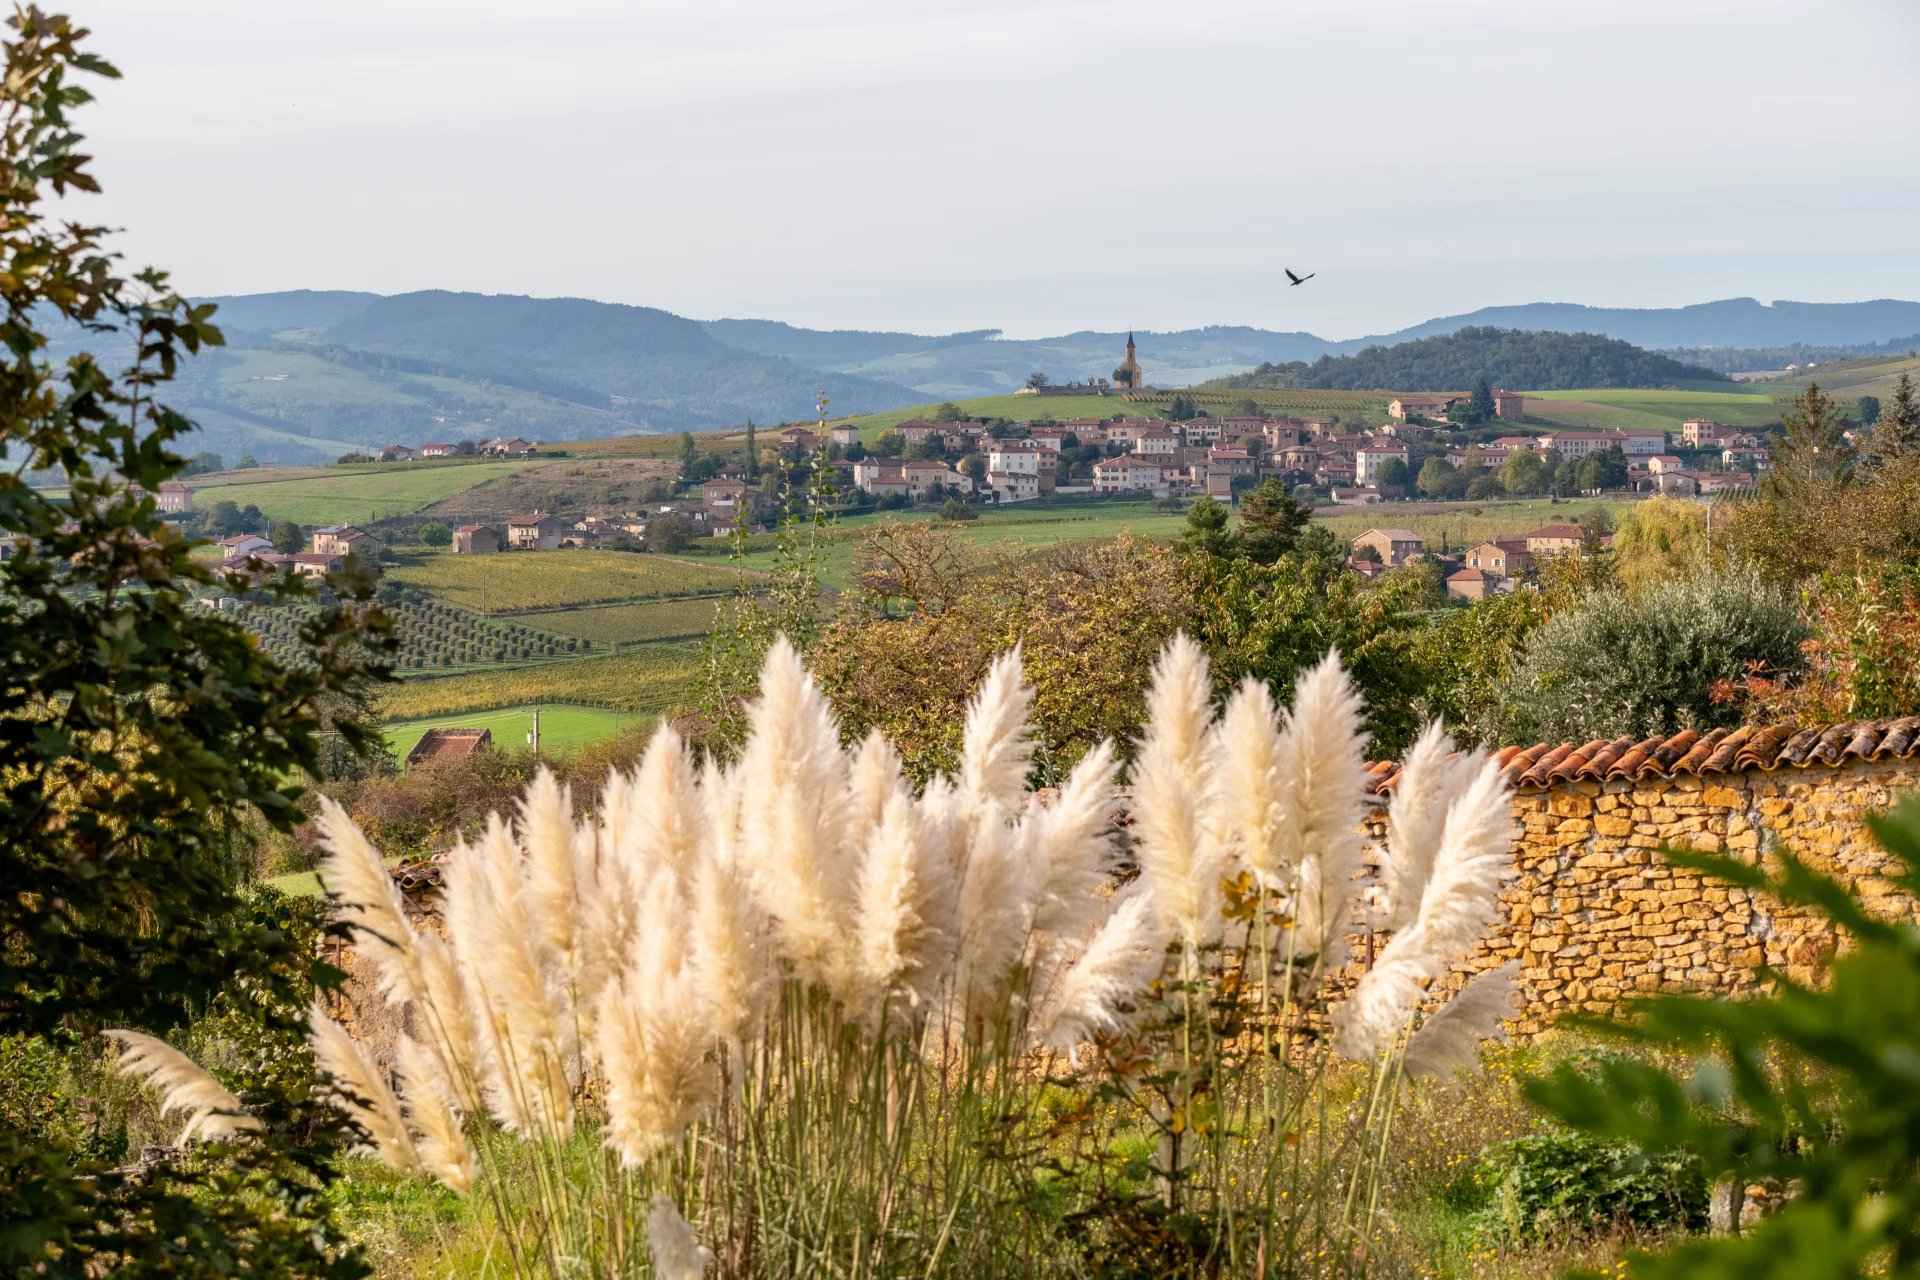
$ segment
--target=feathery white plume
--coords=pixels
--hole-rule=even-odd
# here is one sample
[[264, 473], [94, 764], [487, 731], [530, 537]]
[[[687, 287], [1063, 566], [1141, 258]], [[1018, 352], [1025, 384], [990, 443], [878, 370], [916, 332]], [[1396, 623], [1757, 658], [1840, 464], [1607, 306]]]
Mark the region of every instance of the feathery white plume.
[[843, 841], [848, 768], [831, 711], [790, 645], [782, 638], [770, 648], [761, 676], [760, 697], [747, 708], [750, 732], [734, 774], [741, 830], [755, 841], [751, 866], [756, 894], [777, 923], [788, 958], [802, 976], [837, 989], [857, 965], [850, 887], [857, 873], [852, 850]]
[[639, 1166], [659, 1150], [676, 1142], [716, 1095], [716, 1073], [707, 1053], [715, 1042], [687, 973], [661, 982], [628, 973], [604, 988], [596, 1028], [597, 1045], [606, 1079], [606, 1142], [630, 1166]]
[[1098, 1034], [1119, 1030], [1126, 1018], [1122, 1006], [1141, 991], [1163, 965], [1166, 939], [1149, 895], [1136, 892], [1120, 902], [1096, 932], [1079, 958], [1066, 970], [1047, 999], [1038, 1037], [1040, 1043], [1063, 1052]]
[[416, 1136], [416, 1149], [422, 1167], [454, 1192], [465, 1195], [472, 1187], [475, 1173], [473, 1155], [451, 1101], [452, 1089], [433, 1054], [412, 1037], [404, 1034], [398, 1041], [396, 1055], [399, 1074], [399, 1095]]
[[1032, 689], [1025, 684], [1021, 654], [1018, 646], [997, 658], [968, 706], [961, 760], [960, 789], [977, 803], [993, 803], [1006, 812], [1016, 811], [1022, 801], [1033, 749], [1027, 723], [1034, 697]]
[[1031, 936], [1038, 870], [1026, 855], [1024, 846], [997, 807], [989, 803], [971, 822], [958, 892], [956, 986], [969, 1032], [984, 1030], [984, 1020], [1006, 994], [1006, 981], [1026, 950]]
[[1475, 975], [1454, 998], [1424, 1022], [1407, 1043], [1402, 1069], [1410, 1080], [1430, 1076], [1478, 1072], [1480, 1066], [1479, 1049], [1482, 1042], [1502, 1037], [1501, 1022], [1516, 1013], [1518, 961], [1513, 961]]
[[331, 1080], [335, 1105], [358, 1124], [370, 1140], [364, 1150], [372, 1150], [389, 1166], [401, 1172], [417, 1172], [422, 1168], [419, 1156], [403, 1118], [400, 1105], [381, 1073], [348, 1033], [316, 1004], [309, 1012], [310, 1041], [317, 1068]]
[[1295, 776], [1288, 790], [1292, 800], [1280, 821], [1280, 864], [1299, 867], [1296, 916], [1301, 934], [1300, 955], [1317, 954], [1328, 971], [1345, 957], [1345, 936], [1364, 851], [1361, 829], [1368, 781], [1361, 699], [1341, 665], [1337, 652], [1332, 652], [1301, 679], [1283, 736]]
[[711, 1251], [699, 1243], [692, 1229], [669, 1198], [657, 1193], [652, 1201], [648, 1217], [649, 1247], [653, 1274], [656, 1280], [701, 1280], [713, 1258]]
[[425, 990], [419, 1005], [429, 1029], [429, 1044], [438, 1056], [458, 1105], [465, 1111], [480, 1112], [483, 1049], [473, 1012], [450, 950], [436, 933], [421, 934], [416, 950]]
[[1100, 893], [1112, 874], [1114, 851], [1109, 833], [1114, 816], [1117, 758], [1111, 741], [1102, 741], [1077, 764], [1051, 805], [1029, 807], [1021, 823], [1031, 831], [1031, 849], [1040, 866], [1034, 929], [1051, 934], [1079, 937], [1102, 918], [1109, 906]]
[[862, 996], [852, 1008], [856, 1016], [878, 1016], [881, 1002], [898, 995], [915, 1007], [932, 997], [933, 989], [944, 977], [952, 953], [956, 887], [943, 849], [930, 848], [911, 797], [902, 792], [893, 797], [868, 842], [858, 882]]
[[1414, 923], [1394, 936], [1356, 986], [1350, 1000], [1334, 1013], [1337, 1048], [1349, 1058], [1368, 1058], [1391, 1046], [1408, 1023], [1423, 996], [1421, 982], [1438, 976], [1477, 941], [1496, 914], [1501, 880], [1511, 865], [1512, 818], [1511, 789], [1497, 764], [1490, 760], [1448, 811], [1439, 850]]
[[1198, 645], [1183, 632], [1170, 641], [1154, 664], [1147, 700], [1147, 726], [1133, 769], [1136, 856], [1169, 925], [1190, 950], [1210, 943], [1220, 929], [1219, 897], [1225, 862], [1219, 843], [1207, 832], [1202, 798], [1209, 762], [1209, 679], [1207, 662]]
[[356, 929], [356, 944], [363, 940], [371, 945], [383, 998], [396, 1007], [421, 996], [423, 986], [413, 951], [418, 938], [405, 916], [402, 899], [381, 857], [341, 805], [322, 795], [317, 822], [326, 854], [319, 871], [321, 884], [335, 901], [334, 917]]
[[690, 876], [698, 858], [704, 822], [696, 767], [679, 734], [664, 722], [651, 739], [633, 778], [634, 810], [630, 820], [640, 853], [635, 863], [648, 869], [664, 864], [683, 877]]
[[526, 895], [531, 919], [543, 944], [559, 962], [571, 965], [575, 948], [576, 905], [580, 898], [573, 847], [573, 828], [570, 793], [562, 788], [549, 768], [542, 766], [520, 799], [517, 838], [525, 853]]
[[238, 1098], [184, 1054], [154, 1036], [118, 1028], [102, 1033], [121, 1047], [114, 1067], [119, 1073], [140, 1079], [161, 1093], [161, 1114], [187, 1112], [187, 1121], [176, 1141], [182, 1145], [196, 1140], [221, 1141], [246, 1132], [257, 1132], [263, 1127], [259, 1119], [245, 1112]]
[[446, 922], [482, 1044], [488, 1109], [506, 1128], [525, 1135], [566, 1136], [572, 1126], [571, 1089], [566, 1073], [574, 1025], [572, 1019], [560, 1017], [539, 937], [529, 915], [518, 850], [502, 821], [494, 815], [477, 845], [456, 847], [446, 867]]
[[691, 915], [688, 925], [688, 970], [718, 1040], [737, 1041], [753, 1033], [777, 993], [777, 972], [770, 951], [769, 922], [748, 891], [745, 880], [737, 868], [708, 857], [696, 871]]
[[1229, 853], [1266, 888], [1289, 884], [1295, 868], [1282, 860], [1292, 852], [1282, 847], [1281, 818], [1293, 801], [1287, 790], [1295, 778], [1290, 755], [1292, 745], [1280, 732], [1278, 713], [1266, 684], [1249, 676], [1234, 693], [1214, 730], [1213, 763], [1208, 780], [1209, 823]]
[[881, 821], [891, 800], [907, 790], [900, 757], [881, 732], [875, 728], [861, 743], [854, 755], [851, 767], [845, 841], [852, 845], [862, 845]]
[[1405, 758], [1399, 775], [1394, 784], [1388, 810], [1387, 858], [1383, 878], [1388, 910], [1387, 928], [1397, 930], [1413, 923], [1440, 844], [1450, 804], [1476, 777], [1488, 758], [1485, 752], [1460, 752], [1438, 719], [1429, 724]]

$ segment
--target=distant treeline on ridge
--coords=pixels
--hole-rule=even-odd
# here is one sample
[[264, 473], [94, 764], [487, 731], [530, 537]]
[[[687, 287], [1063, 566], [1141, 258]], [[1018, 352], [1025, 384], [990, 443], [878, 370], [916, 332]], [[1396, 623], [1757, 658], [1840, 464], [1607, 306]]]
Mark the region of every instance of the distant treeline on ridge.
[[1267, 363], [1249, 372], [1224, 378], [1206, 385], [1229, 389], [1282, 388], [1343, 389], [1463, 389], [1482, 379], [1516, 389], [1551, 390], [1602, 386], [1638, 388], [1727, 379], [1724, 374], [1654, 353], [1626, 342], [1598, 335], [1469, 327], [1455, 333], [1388, 346], [1371, 347], [1349, 356], [1325, 356], [1313, 362]]

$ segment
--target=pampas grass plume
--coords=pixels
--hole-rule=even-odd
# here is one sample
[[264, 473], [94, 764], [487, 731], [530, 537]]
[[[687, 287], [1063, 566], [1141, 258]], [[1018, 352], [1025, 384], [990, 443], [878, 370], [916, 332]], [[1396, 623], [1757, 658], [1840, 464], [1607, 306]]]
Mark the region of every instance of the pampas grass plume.
[[403, 901], [379, 854], [340, 804], [322, 795], [317, 822], [326, 853], [319, 870], [321, 884], [335, 901], [335, 917], [355, 929], [358, 937], [372, 941], [382, 997], [395, 1006], [420, 998], [425, 988], [414, 953], [418, 938], [405, 916]]
[[649, 1249], [655, 1280], [701, 1280], [713, 1259], [711, 1251], [699, 1243], [691, 1227], [670, 1199], [662, 1194], [655, 1194], [648, 1215]]
[[121, 1074], [140, 1079], [161, 1093], [161, 1114], [187, 1112], [187, 1121], [176, 1141], [182, 1144], [197, 1140], [219, 1141], [263, 1129], [259, 1119], [245, 1112], [238, 1098], [190, 1058], [154, 1036], [117, 1028], [103, 1033], [121, 1047], [114, 1068]]
[[1452, 1000], [1424, 1022], [1408, 1043], [1404, 1059], [1404, 1072], [1409, 1078], [1474, 1073], [1480, 1069], [1479, 1048], [1482, 1042], [1501, 1037], [1501, 1022], [1516, 1013], [1518, 961], [1512, 961], [1474, 976]]
[[1164, 938], [1149, 894], [1133, 893], [1120, 902], [1094, 934], [1083, 953], [1063, 974], [1048, 1001], [1048, 1009], [1037, 1039], [1048, 1047], [1065, 1052], [1094, 1036], [1119, 1030], [1125, 1018], [1124, 1005], [1154, 977], [1164, 960]]
[[1191, 951], [1210, 942], [1221, 926], [1218, 899], [1225, 862], [1222, 849], [1205, 828], [1202, 792], [1209, 762], [1209, 679], [1207, 662], [1198, 645], [1183, 633], [1172, 639], [1155, 662], [1147, 703], [1147, 725], [1134, 767], [1135, 829], [1140, 867], [1173, 930]]
[[420, 1157], [404, 1122], [400, 1106], [384, 1077], [356, 1042], [316, 1004], [309, 1013], [310, 1040], [317, 1068], [332, 1080], [336, 1105], [359, 1125], [369, 1138], [369, 1148], [391, 1167], [402, 1172], [418, 1172], [421, 1168]]
[[450, 1189], [462, 1195], [471, 1190], [475, 1172], [473, 1155], [452, 1104], [451, 1083], [445, 1079], [433, 1054], [411, 1036], [401, 1036], [396, 1053], [400, 1082], [399, 1094], [417, 1137], [416, 1148], [422, 1166]]
[[1338, 653], [1332, 651], [1300, 680], [1285, 731], [1283, 752], [1295, 770], [1281, 832], [1282, 865], [1298, 865], [1297, 926], [1305, 936], [1301, 953], [1318, 953], [1324, 968], [1334, 967], [1344, 958], [1346, 930], [1364, 851], [1361, 827], [1370, 777], [1366, 768], [1361, 699], [1341, 665]]
[[1388, 811], [1388, 838], [1384, 880], [1388, 911], [1387, 928], [1399, 930], [1413, 923], [1436, 857], [1451, 804], [1481, 770], [1488, 757], [1484, 752], [1460, 752], [1438, 719], [1428, 725], [1405, 758], [1400, 774], [1394, 785]]
[[1032, 689], [1025, 684], [1021, 653], [1017, 646], [996, 660], [968, 706], [961, 757], [960, 788], [978, 803], [992, 803], [1009, 812], [1017, 809], [1021, 802], [1034, 748], [1027, 724], [1034, 697]]

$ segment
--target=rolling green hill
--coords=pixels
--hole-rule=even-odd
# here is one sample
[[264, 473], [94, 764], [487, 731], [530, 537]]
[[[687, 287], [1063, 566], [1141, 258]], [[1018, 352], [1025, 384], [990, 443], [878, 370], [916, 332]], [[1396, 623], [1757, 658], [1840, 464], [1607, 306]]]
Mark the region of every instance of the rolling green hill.
[[416, 512], [465, 490], [540, 463], [526, 461], [451, 461], [402, 464], [363, 464], [309, 469], [287, 468], [219, 473], [194, 482], [193, 505], [203, 511], [227, 499], [241, 506], [254, 505], [270, 520], [288, 520], [305, 525], [375, 521]]
[[1466, 388], [1482, 380], [1508, 387], [1564, 388], [1589, 386], [1654, 387], [1727, 381], [1723, 376], [1603, 336], [1471, 327], [1452, 333], [1389, 346], [1372, 347], [1350, 356], [1324, 356], [1313, 363], [1264, 364], [1252, 371], [1203, 384], [1203, 389], [1227, 390], [1266, 387], [1333, 388]]
[[1528, 419], [1571, 429], [1657, 428], [1675, 430], [1688, 418], [1707, 418], [1729, 426], [1760, 427], [1779, 422], [1782, 408], [1775, 396], [1765, 391], [1747, 389], [1758, 384], [1718, 383], [1723, 390], [1599, 388], [1525, 391]]

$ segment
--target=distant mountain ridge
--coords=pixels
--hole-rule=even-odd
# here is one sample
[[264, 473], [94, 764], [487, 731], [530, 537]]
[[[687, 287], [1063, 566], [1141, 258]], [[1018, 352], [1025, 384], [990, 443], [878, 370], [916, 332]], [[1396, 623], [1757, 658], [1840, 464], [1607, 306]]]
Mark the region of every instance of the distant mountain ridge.
[[[228, 349], [186, 365], [172, 400], [203, 426], [203, 447], [275, 461], [311, 461], [388, 443], [511, 434], [556, 440], [810, 418], [818, 391], [825, 390], [838, 414], [1011, 392], [1037, 370], [1062, 383], [1109, 375], [1123, 353], [1126, 331], [1089, 330], [1040, 339], [1007, 339], [994, 327], [931, 335], [890, 331], [816, 330], [760, 318], [695, 320], [660, 309], [573, 298], [536, 298], [434, 290], [389, 296], [355, 291], [299, 290], [215, 298]], [[1478, 326], [1597, 333], [1651, 348], [1876, 343], [1920, 331], [1920, 303], [1892, 300], [1824, 305], [1732, 299], [1689, 307], [1639, 310], [1543, 303], [1491, 308], [1427, 321], [1389, 335], [1334, 341], [1311, 334], [1230, 325], [1137, 334], [1141, 361], [1154, 386], [1187, 386], [1268, 365], [1313, 361]]]

